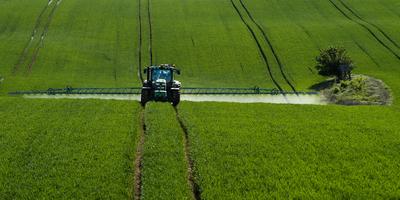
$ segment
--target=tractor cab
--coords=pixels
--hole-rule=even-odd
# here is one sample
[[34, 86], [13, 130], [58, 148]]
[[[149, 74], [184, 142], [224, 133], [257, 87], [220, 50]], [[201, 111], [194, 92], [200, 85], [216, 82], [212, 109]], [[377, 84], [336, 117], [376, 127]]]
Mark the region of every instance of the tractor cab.
[[150, 78], [151, 76], [151, 81], [164, 80], [167, 82], [171, 82], [172, 78], [172, 74], [173, 74], [171, 69], [167, 69], [153, 68], [150, 73], [151, 73]]
[[154, 82], [160, 79], [164, 79], [167, 82], [173, 82], [174, 78], [173, 76], [175, 71], [178, 75], [180, 74], [180, 70], [175, 68], [175, 65], [166, 64], [162, 64], [158, 66], [151, 66], [144, 69], [144, 73], [147, 74], [147, 81], [151, 81]]
[[174, 80], [174, 72], [180, 75], [180, 70], [176, 69], [174, 65], [166, 64], [162, 64], [158, 66], [153, 66], [147, 67], [144, 71], [145, 74], [147, 74], [147, 79], [143, 83], [141, 101], [143, 105], [147, 102], [152, 100], [159, 101], [169, 101], [173, 103], [171, 104], [178, 105], [180, 98], [180, 92], [179, 94], [181, 84], [178, 80]]

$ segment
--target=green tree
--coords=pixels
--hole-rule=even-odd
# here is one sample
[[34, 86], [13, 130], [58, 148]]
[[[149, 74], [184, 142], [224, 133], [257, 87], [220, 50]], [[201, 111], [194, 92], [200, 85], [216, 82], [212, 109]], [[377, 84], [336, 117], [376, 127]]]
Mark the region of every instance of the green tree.
[[331, 77], [334, 76], [336, 77], [338, 81], [343, 80], [350, 80], [351, 78], [351, 72], [354, 68], [354, 66], [353, 62], [349, 56], [347, 54], [346, 50], [342, 47], [328, 47], [330, 48], [320, 50], [320, 55], [316, 57], [316, 58], [317, 63], [316, 68], [318, 70], [319, 75]]

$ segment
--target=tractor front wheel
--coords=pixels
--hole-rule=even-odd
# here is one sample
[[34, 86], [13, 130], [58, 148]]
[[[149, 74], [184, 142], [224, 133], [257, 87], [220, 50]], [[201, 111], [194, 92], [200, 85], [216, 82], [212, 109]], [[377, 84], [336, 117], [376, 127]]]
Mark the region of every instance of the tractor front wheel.
[[172, 91], [171, 96], [171, 102], [173, 106], [177, 106], [179, 104], [180, 100], [180, 92], [178, 91]]
[[150, 90], [146, 90], [142, 89], [141, 94], [141, 105], [144, 106], [145, 106], [146, 103], [151, 100], [150, 97]]

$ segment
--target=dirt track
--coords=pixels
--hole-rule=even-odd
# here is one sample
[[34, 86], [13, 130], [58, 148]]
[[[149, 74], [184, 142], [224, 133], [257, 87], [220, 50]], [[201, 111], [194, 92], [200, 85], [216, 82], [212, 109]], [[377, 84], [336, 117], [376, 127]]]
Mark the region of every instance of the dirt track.
[[134, 189], [134, 199], [137, 200], [141, 199], [142, 187], [142, 168], [143, 150], [145, 135], [146, 129], [144, 115], [145, 115], [144, 110], [144, 108], [142, 108], [140, 115], [140, 116], [139, 139], [137, 145], [135, 163], [134, 161], [135, 166], [135, 170], [134, 181], [135, 182]]
[[179, 123], [183, 133], [184, 145], [185, 160], [186, 160], [188, 167], [187, 175], [188, 183], [190, 186], [191, 191], [193, 196], [192, 195], [192, 199], [196, 200], [200, 200], [201, 198], [201, 191], [200, 187], [196, 181], [195, 178], [195, 174], [194, 161], [191, 155], [190, 148], [189, 135], [188, 130], [181, 118], [180, 118], [178, 110], [175, 106], [174, 108], [176, 116], [176, 117]]

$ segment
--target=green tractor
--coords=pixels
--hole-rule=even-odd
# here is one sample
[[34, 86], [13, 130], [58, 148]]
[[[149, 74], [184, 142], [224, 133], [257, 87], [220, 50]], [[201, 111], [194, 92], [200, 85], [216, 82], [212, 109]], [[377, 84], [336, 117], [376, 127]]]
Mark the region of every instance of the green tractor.
[[175, 68], [175, 65], [167, 64], [162, 64], [158, 66], [152, 66], [144, 68], [144, 73], [147, 74], [147, 79], [143, 81], [143, 86], [141, 92], [141, 103], [143, 106], [149, 101], [156, 101], [171, 102], [172, 105], [176, 106], [180, 101], [180, 93], [181, 83], [174, 79], [174, 72], [179, 75], [181, 70]]

